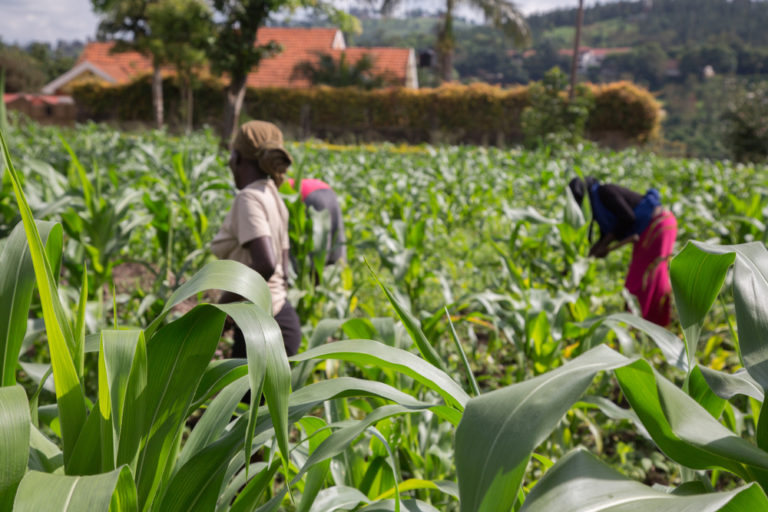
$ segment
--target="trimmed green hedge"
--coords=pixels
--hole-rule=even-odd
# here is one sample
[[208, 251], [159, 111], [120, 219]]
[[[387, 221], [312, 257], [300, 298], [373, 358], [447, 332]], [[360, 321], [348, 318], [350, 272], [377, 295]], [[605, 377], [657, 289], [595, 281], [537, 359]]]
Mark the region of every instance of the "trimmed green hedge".
[[[526, 85], [507, 89], [485, 84], [448, 84], [438, 88], [417, 90], [394, 88], [369, 91], [353, 88], [318, 87], [310, 89], [248, 89], [243, 112], [250, 118], [271, 120], [296, 137], [313, 136], [330, 139], [349, 138], [359, 141], [389, 140], [393, 141], [492, 144], [516, 143], [522, 140], [520, 116], [528, 101]], [[591, 85], [595, 99], [587, 127], [590, 138], [609, 142], [615, 145], [643, 143], [658, 135], [662, 115], [660, 105], [648, 91], [627, 81], [601, 85]], [[128, 85], [108, 86], [96, 83], [79, 84], [72, 91], [82, 119], [149, 122], [152, 118], [150, 78], [144, 77]], [[195, 95], [195, 124], [218, 124], [223, 107], [224, 95], [220, 82], [212, 79], [200, 82]], [[172, 78], [167, 78], [164, 85], [166, 119], [172, 124], [179, 123], [179, 89]]]

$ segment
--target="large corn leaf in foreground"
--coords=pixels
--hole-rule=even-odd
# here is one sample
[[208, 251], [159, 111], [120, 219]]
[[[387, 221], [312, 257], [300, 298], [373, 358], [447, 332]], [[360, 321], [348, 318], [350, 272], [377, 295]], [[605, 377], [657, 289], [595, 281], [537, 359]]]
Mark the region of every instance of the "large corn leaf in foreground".
[[0, 510], [9, 510], [12, 506], [17, 487], [27, 469], [27, 461], [29, 457], [30, 425], [29, 405], [23, 388], [18, 386], [0, 388], [0, 453], [2, 457], [0, 464]]
[[64, 462], [66, 466], [85, 422], [87, 412], [84, 394], [75, 365], [75, 352], [78, 348], [72, 329], [58, 295], [57, 283], [50, 260], [47, 255], [36, 224], [25, 198], [18, 175], [14, 167], [3, 135], [0, 132], [0, 143], [5, 161], [20, 211], [29, 246], [46, 327], [61, 425]]
[[213, 354], [225, 319], [225, 314], [213, 306], [204, 305], [197, 307], [177, 320], [161, 328], [147, 343], [147, 375], [145, 425], [143, 430], [148, 437], [137, 462], [136, 477], [140, 505], [151, 504], [164, 480], [171, 471], [175, 460], [187, 410], [199, 381]]
[[518, 493], [526, 466], [532, 452], [549, 434], [563, 415], [584, 393], [598, 371], [612, 369], [626, 364], [628, 359], [605, 346], [601, 345], [557, 369], [532, 379], [469, 400], [456, 433], [456, 462], [462, 511], [510, 511]]
[[685, 466], [696, 469], [725, 469], [740, 476], [747, 481], [757, 481], [762, 485], [767, 485], [768, 453], [738, 436], [721, 424], [692, 398], [674, 384], [657, 374], [646, 361], [640, 360], [614, 371], [626, 398], [660, 449], [669, 457]]
[[226, 473], [227, 468], [236, 454], [241, 450], [247, 423], [244, 418], [240, 418], [231, 429], [214, 442], [204, 448], [190, 458], [169, 481], [162, 498], [157, 501], [153, 509], [159, 512], [183, 512], [195, 510], [212, 510], [217, 502]]
[[368, 364], [391, 369], [407, 375], [441, 395], [447, 403], [461, 410], [469, 398], [466, 392], [449, 376], [441, 370], [415, 355], [403, 350], [390, 347], [382, 343], [371, 340], [346, 340], [320, 346], [291, 357], [290, 361], [303, 361], [311, 359], [335, 359], [348, 361], [360, 364]]
[[[220, 260], [209, 263], [175, 291], [167, 301], [161, 313], [146, 329], [146, 335], [151, 336], [174, 306], [188, 298], [202, 292], [214, 289], [230, 291], [256, 304], [256, 308], [243, 304], [231, 304], [215, 306], [233, 318], [243, 332], [246, 343], [249, 377], [252, 397], [260, 397], [263, 391], [267, 399], [267, 405], [276, 425], [276, 434], [283, 462], [287, 465], [288, 447], [287, 398], [290, 392], [290, 368], [285, 353], [280, 330], [272, 316], [271, 296], [265, 281], [258, 273], [236, 261]], [[245, 438], [245, 450], [250, 451], [259, 399], [253, 398], [250, 414], [250, 419]]]
[[145, 410], [147, 383], [147, 351], [142, 330], [104, 330], [102, 336], [98, 367], [99, 377], [99, 412], [101, 416], [101, 441], [102, 471], [108, 471], [125, 464], [135, 469], [140, 443], [145, 434]]
[[69, 476], [31, 471], [24, 478], [19, 486], [13, 512], [38, 512], [42, 510], [59, 511], [116, 512], [133, 512], [138, 510], [136, 488], [130, 470], [124, 466], [108, 473], [90, 476]]
[[[34, 269], [23, 223], [16, 225], [0, 251], [0, 295], [3, 299], [0, 303], [0, 356], [2, 360], [0, 367], [0, 386], [12, 386], [16, 383], [15, 373], [18, 357], [27, 327], [28, 316], [35, 283]], [[38, 230], [44, 243], [47, 254], [55, 275], [60, 264], [62, 243], [62, 230], [61, 225], [37, 220]]]
[[245, 441], [245, 451], [249, 454], [258, 410], [258, 401], [263, 391], [273, 423], [281, 456], [286, 470], [288, 466], [289, 443], [288, 438], [288, 399], [290, 392], [290, 369], [279, 326], [272, 316], [265, 310], [245, 304], [229, 304], [217, 306], [232, 317], [241, 329], [245, 338], [249, 377], [252, 396], [248, 426]]
[[[685, 262], [690, 266], [701, 267], [714, 258], [719, 257], [734, 264], [733, 290], [739, 337], [739, 350], [745, 367], [753, 379], [762, 385], [763, 389], [768, 389], [768, 344], [764, 343], [768, 329], [768, 308], [765, 304], [765, 299], [768, 295], [768, 251], [762, 243], [752, 243], [729, 246], [693, 242], [687, 245], [681, 256], [686, 255]], [[710, 280], [722, 282], [729, 267], [724, 264], [709, 270]], [[716, 296], [719, 291], [718, 287], [711, 292]], [[688, 300], [688, 307], [692, 307], [693, 300]], [[707, 313], [702, 306], [702, 315]]]
[[[718, 294], [730, 265], [734, 266], [733, 290], [739, 337], [738, 341], [740, 354], [744, 364], [751, 377], [764, 388], [768, 390], [768, 346], [765, 342], [765, 334], [768, 330], [768, 309], [765, 305], [765, 298], [768, 294], [768, 251], [762, 243], [751, 243], [728, 246], [691, 242], [672, 260], [671, 275], [682, 323], [686, 331], [700, 329], [704, 318]], [[705, 292], [700, 288], [708, 286]], [[689, 353], [696, 348], [691, 346]]]
[[584, 449], [576, 449], [557, 462], [536, 485], [525, 500], [520, 512], [547, 512], [555, 510], [574, 512], [610, 511], [615, 512], [685, 512], [731, 512], [768, 510], [768, 500], [760, 487], [754, 484], [727, 492], [686, 495], [672, 494], [646, 486], [627, 478], [603, 463]]
[[670, 277], [680, 318], [680, 322], [684, 330], [689, 367], [693, 367], [697, 345], [705, 317], [716, 299], [725, 279], [728, 268], [734, 263], [735, 254], [731, 253], [720, 254], [703, 252], [692, 244], [687, 244], [684, 249], [670, 261]]
[[[703, 319], [718, 294], [731, 262], [734, 266], [733, 291], [738, 331], [737, 345], [742, 362], [750, 377], [762, 387], [764, 392], [768, 387], [768, 344], [765, 339], [768, 328], [768, 309], [765, 305], [765, 299], [768, 295], [768, 251], [763, 243], [750, 243], [728, 246], [691, 242], [673, 261], [672, 273], [675, 292], [681, 311], [681, 322], [686, 316], [691, 326], [686, 332], [700, 330]], [[768, 407], [762, 406], [760, 413], [756, 435], [758, 446], [768, 451]], [[704, 304], [690, 289], [698, 285], [689, 281], [697, 279], [714, 284]], [[696, 347], [689, 347], [690, 352]]]
[[205, 291], [212, 290], [225, 290], [236, 294], [252, 302], [265, 311], [272, 311], [271, 298], [266, 282], [261, 275], [241, 263], [230, 260], [218, 260], [207, 263], [203, 268], [175, 290], [165, 303], [162, 312], [146, 329], [146, 336], [150, 337], [173, 308], [188, 298]]
[[462, 511], [509, 511], [515, 501], [529, 457], [538, 444], [547, 438], [560, 419], [587, 388], [598, 371], [613, 370], [629, 403], [654, 441], [665, 454], [682, 465], [696, 469], [725, 469], [746, 480], [768, 485], [768, 453], [751, 444], [723, 426], [704, 408], [674, 384], [656, 373], [645, 360], [628, 359], [602, 344], [548, 374], [470, 399], [456, 434], [456, 459]]

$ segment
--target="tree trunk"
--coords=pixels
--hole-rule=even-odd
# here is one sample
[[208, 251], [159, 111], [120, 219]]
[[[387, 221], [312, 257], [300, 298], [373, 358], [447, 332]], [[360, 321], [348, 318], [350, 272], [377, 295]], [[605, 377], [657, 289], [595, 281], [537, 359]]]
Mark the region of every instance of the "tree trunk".
[[579, 5], [577, 15], [576, 29], [574, 38], [573, 57], [572, 55], [571, 71], [569, 95], [569, 99], [573, 99], [575, 92], [580, 45], [580, 38], [583, 21], [583, 0], [579, 0]]
[[156, 126], [158, 129], [162, 128], [164, 120], [163, 117], [163, 80], [159, 64], [155, 62], [153, 71], [152, 90], [152, 99]]
[[240, 113], [243, 103], [246, 90], [246, 81], [247, 75], [237, 77], [233, 76], [226, 92], [224, 119], [221, 127], [220, 138], [220, 145], [228, 149], [230, 144], [232, 135], [238, 127]]
[[186, 113], [186, 133], [191, 133], [193, 129], [193, 114], [194, 110], [193, 99], [194, 92], [193, 91], [192, 80], [188, 77], [185, 81], [184, 87], [186, 91], [185, 93], [186, 97], [185, 99]]
[[453, 67], [452, 63], [453, 59], [453, 52], [455, 44], [453, 33], [453, 23], [452, 14], [455, 0], [446, 0], [446, 9], [445, 16], [442, 27], [439, 29], [437, 46], [438, 52], [438, 68], [439, 76], [442, 81], [448, 82], [452, 81]]

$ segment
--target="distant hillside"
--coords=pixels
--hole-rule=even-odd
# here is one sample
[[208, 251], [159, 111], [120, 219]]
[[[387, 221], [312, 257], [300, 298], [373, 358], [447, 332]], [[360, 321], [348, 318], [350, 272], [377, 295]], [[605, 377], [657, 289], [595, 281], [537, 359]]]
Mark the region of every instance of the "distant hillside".
[[[607, 3], [585, 8], [584, 19], [583, 44], [590, 46], [631, 46], [655, 41], [668, 49], [678, 46], [709, 43], [738, 43], [756, 46], [768, 46], [768, 0], [636, 0]], [[356, 38], [357, 44], [402, 46], [422, 36], [433, 36], [438, 19], [409, 17], [404, 19], [363, 19], [363, 34]], [[549, 39], [567, 47], [572, 45], [576, 8], [556, 10], [527, 17], [536, 44]], [[474, 26], [457, 21], [455, 28], [459, 36]]]
[[[641, 1], [622, 1], [585, 8], [584, 17], [584, 44], [594, 46], [608, 45], [615, 46], [628, 46], [651, 42], [657, 42], [665, 47], [695, 44], [729, 42], [768, 47], [768, 2], [761, 0], [645, 0]], [[529, 17], [528, 21], [536, 40], [555, 38], [572, 41], [576, 8], [558, 10]]]

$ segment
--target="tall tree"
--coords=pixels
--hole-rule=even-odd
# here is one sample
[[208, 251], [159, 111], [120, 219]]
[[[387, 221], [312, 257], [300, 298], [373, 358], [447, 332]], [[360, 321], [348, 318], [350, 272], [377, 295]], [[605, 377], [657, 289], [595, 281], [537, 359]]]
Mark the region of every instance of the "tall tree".
[[[443, 20], [438, 29], [436, 49], [438, 56], [438, 72], [444, 81], [452, 80], [453, 64], [453, 54], [455, 47], [455, 40], [453, 26], [453, 20], [455, 8], [462, 3], [480, 9], [491, 24], [500, 29], [518, 45], [522, 45], [530, 41], [530, 32], [524, 17], [514, 1], [507, 0], [445, 0], [445, 10], [443, 14]], [[402, 0], [382, 0], [381, 11], [386, 14], [392, 13], [395, 8], [402, 3]]]
[[155, 53], [161, 44], [151, 32], [149, 25], [147, 12], [150, 5], [158, 0], [91, 0], [94, 10], [101, 18], [98, 30], [98, 37], [116, 41], [114, 51], [136, 51], [150, 58], [153, 66], [152, 97], [155, 120], [158, 128], [163, 126], [163, 98], [161, 64], [161, 56]]
[[220, 131], [221, 142], [223, 146], [227, 146], [237, 125], [245, 94], [247, 76], [262, 60], [279, 52], [281, 48], [273, 41], [257, 44], [257, 32], [266, 22], [270, 15], [281, 9], [294, 9], [298, 7], [307, 7], [322, 11], [335, 23], [347, 31], [359, 31], [359, 21], [321, 0], [213, 0], [213, 5], [216, 11], [217, 29], [209, 53], [212, 70], [216, 73], [228, 73], [230, 82], [226, 90], [225, 109]]
[[206, 60], [206, 48], [213, 31], [213, 22], [210, 9], [202, 0], [162, 0], [150, 5], [147, 10], [148, 22], [153, 37], [150, 43], [152, 54], [157, 56], [162, 63], [173, 66], [176, 71], [181, 94], [187, 133], [192, 130], [193, 118], [193, 95], [195, 75]]

